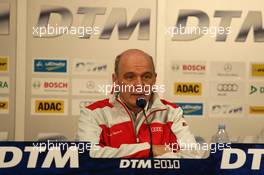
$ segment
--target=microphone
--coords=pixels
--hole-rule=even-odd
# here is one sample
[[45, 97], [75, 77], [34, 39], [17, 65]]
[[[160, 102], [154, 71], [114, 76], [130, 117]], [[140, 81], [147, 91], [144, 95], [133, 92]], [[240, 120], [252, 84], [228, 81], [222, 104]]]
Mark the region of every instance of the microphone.
[[144, 97], [138, 97], [136, 101], [136, 105], [140, 108], [143, 109], [145, 108], [147, 102], [146, 101]]
[[148, 122], [146, 114], [145, 109], [144, 109], [147, 103], [144, 97], [138, 97], [136, 101], [136, 105], [143, 110], [143, 113], [146, 121], [149, 134], [150, 138], [150, 148], [149, 157], [152, 158], [153, 158], [153, 150], [152, 135], [150, 125], [150, 123]]

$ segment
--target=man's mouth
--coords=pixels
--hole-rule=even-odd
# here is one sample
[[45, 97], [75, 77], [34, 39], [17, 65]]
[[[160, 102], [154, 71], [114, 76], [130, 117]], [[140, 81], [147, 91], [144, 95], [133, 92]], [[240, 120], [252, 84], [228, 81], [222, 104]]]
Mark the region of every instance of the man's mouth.
[[144, 96], [146, 95], [142, 93], [138, 94], [139, 93], [134, 93], [130, 95], [137, 96]]

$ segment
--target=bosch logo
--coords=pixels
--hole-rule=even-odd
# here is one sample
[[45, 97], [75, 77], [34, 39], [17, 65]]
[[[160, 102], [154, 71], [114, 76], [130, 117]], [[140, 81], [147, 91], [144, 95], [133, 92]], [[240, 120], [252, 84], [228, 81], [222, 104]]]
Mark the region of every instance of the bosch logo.
[[184, 71], [205, 71], [206, 67], [205, 69], [205, 65], [196, 65], [192, 64], [194, 65], [182, 65], [183, 72]]
[[224, 65], [224, 68], [225, 72], [231, 72], [232, 70], [232, 65], [228, 63]]
[[234, 84], [231, 83], [229, 84], [218, 84], [217, 87], [217, 91], [222, 92], [234, 92], [238, 91], [238, 85], [233, 83]]
[[57, 82], [44, 82], [44, 88], [67, 88], [68, 84], [69, 83]]

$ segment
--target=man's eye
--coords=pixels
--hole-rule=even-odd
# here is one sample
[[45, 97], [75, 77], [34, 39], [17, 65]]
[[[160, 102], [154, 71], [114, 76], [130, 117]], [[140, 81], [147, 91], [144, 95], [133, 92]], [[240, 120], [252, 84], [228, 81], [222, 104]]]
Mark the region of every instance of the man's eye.
[[153, 77], [150, 75], [144, 75], [143, 78], [146, 79], [151, 79]]
[[125, 78], [129, 80], [133, 79], [133, 75], [126, 75]]

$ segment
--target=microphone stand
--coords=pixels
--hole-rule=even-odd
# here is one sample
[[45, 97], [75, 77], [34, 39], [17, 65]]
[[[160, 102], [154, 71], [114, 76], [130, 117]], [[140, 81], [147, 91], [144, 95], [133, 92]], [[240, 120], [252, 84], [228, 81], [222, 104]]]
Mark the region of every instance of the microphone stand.
[[150, 140], [150, 145], [149, 158], [151, 158], [152, 160], [153, 156], [153, 145], [152, 136], [150, 124], [148, 121], [145, 110], [145, 107], [147, 103], [144, 97], [139, 97], [138, 99], [137, 97], [136, 104], [137, 106], [143, 110], [143, 114], [145, 118], [149, 134]]
[[146, 121], [149, 134], [150, 138], [150, 148], [149, 157], [152, 158], [153, 158], [153, 147], [152, 136], [150, 124], [148, 121], [145, 111], [144, 107], [143, 109], [143, 113]]

